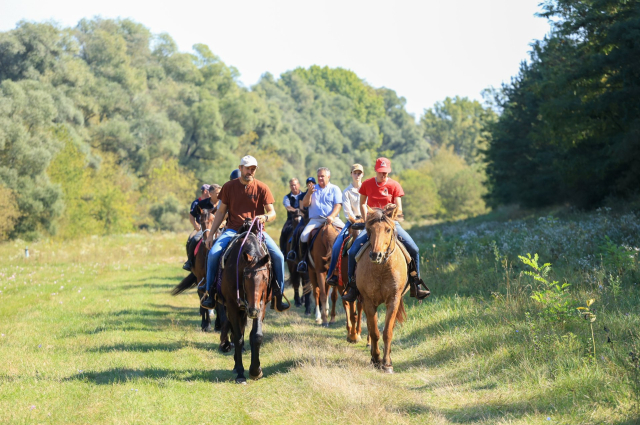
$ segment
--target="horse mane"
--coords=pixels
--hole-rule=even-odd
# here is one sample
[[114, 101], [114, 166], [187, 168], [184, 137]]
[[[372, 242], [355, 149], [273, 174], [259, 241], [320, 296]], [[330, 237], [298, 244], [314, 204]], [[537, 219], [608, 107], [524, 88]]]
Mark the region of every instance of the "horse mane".
[[264, 253], [262, 252], [258, 238], [255, 233], [250, 233], [245, 244], [240, 252], [244, 252], [254, 258], [254, 262], [264, 257]]
[[393, 226], [393, 221], [386, 215], [384, 209], [374, 208], [372, 213], [371, 211], [367, 216], [366, 227], [368, 230], [373, 224], [383, 222]]

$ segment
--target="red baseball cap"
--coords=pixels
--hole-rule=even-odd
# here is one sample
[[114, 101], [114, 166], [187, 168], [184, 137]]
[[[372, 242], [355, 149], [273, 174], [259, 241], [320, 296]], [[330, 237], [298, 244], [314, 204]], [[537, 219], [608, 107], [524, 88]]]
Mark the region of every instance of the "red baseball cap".
[[386, 158], [382, 157], [381, 157], [376, 160], [375, 169], [376, 172], [391, 172], [391, 169], [390, 160]]

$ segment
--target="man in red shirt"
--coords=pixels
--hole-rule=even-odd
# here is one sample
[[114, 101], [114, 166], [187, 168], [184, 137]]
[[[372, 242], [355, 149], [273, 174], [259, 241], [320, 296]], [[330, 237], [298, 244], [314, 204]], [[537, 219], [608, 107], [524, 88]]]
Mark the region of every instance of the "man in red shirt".
[[[211, 227], [212, 228], [204, 230], [209, 232], [206, 241], [206, 247], [210, 249], [207, 259], [206, 291], [212, 295], [212, 287], [217, 273], [220, 257], [244, 223], [245, 219], [254, 219], [257, 215], [263, 224], [276, 218], [276, 213], [273, 206], [274, 198], [268, 186], [254, 178], [257, 168], [257, 160], [253, 157], [248, 155], [242, 158], [239, 166], [240, 176], [224, 184], [219, 194], [220, 203]], [[278, 246], [265, 231], [264, 236], [274, 269], [277, 285], [273, 288], [273, 294], [276, 298], [276, 308], [279, 312], [289, 308], [288, 304], [282, 301], [282, 292], [284, 288], [284, 257]], [[227, 229], [214, 241], [214, 236], [217, 231], [227, 213], [228, 213]], [[211, 295], [200, 304], [205, 308], [212, 309], [216, 306]]]
[[[367, 215], [367, 206], [374, 208], [383, 208], [390, 203], [396, 204], [401, 214], [402, 209], [401, 198], [405, 194], [399, 183], [389, 178], [388, 174], [391, 170], [390, 161], [386, 158], [378, 158], [375, 165], [376, 177], [365, 180], [360, 187], [360, 211], [365, 220]], [[410, 296], [419, 299], [424, 299], [431, 293], [427, 290], [423, 290], [420, 286], [427, 287], [420, 278], [419, 263], [420, 259], [418, 247], [408, 233], [396, 221], [396, 230], [398, 239], [403, 243], [410, 255], [415, 268], [415, 274], [409, 272]], [[343, 301], [354, 302], [358, 294], [354, 276], [356, 264], [355, 256], [360, 249], [368, 240], [367, 232], [361, 232], [349, 250], [348, 273], [348, 292], [342, 296]]]

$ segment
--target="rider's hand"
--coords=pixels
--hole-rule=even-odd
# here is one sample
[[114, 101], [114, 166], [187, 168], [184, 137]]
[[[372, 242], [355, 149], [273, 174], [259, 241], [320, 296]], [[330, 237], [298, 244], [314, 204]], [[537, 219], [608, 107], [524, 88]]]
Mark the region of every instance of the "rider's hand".
[[267, 220], [267, 216], [265, 215], [260, 215], [259, 217], [258, 215], [258, 219], [263, 225], [265, 224]]
[[310, 190], [312, 194], [316, 192], [315, 185], [311, 182], [307, 184], [308, 190]]
[[[205, 243], [206, 248], [210, 250], [212, 247], [213, 243], [213, 239], [210, 235], [206, 240]], [[207, 233], [212, 233], [210, 232], [209, 232]]]
[[334, 217], [330, 216], [328, 216], [326, 220], [327, 224], [332, 224], [334, 219]]

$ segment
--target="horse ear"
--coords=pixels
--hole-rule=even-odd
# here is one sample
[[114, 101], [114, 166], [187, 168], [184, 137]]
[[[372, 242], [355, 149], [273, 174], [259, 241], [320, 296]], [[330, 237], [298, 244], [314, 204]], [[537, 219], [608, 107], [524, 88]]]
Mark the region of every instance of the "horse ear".
[[261, 267], [265, 265], [269, 262], [269, 255], [265, 255], [261, 260], [259, 260], [255, 267]]
[[253, 261], [253, 257], [246, 252], [243, 252], [243, 256], [244, 256], [247, 262], [251, 263]]
[[399, 211], [396, 204], [387, 204], [385, 207], [385, 215], [394, 221], [397, 216]]
[[374, 210], [370, 207], [369, 206], [368, 204], [367, 206], [367, 212], [368, 214], [372, 214], [376, 211]]

